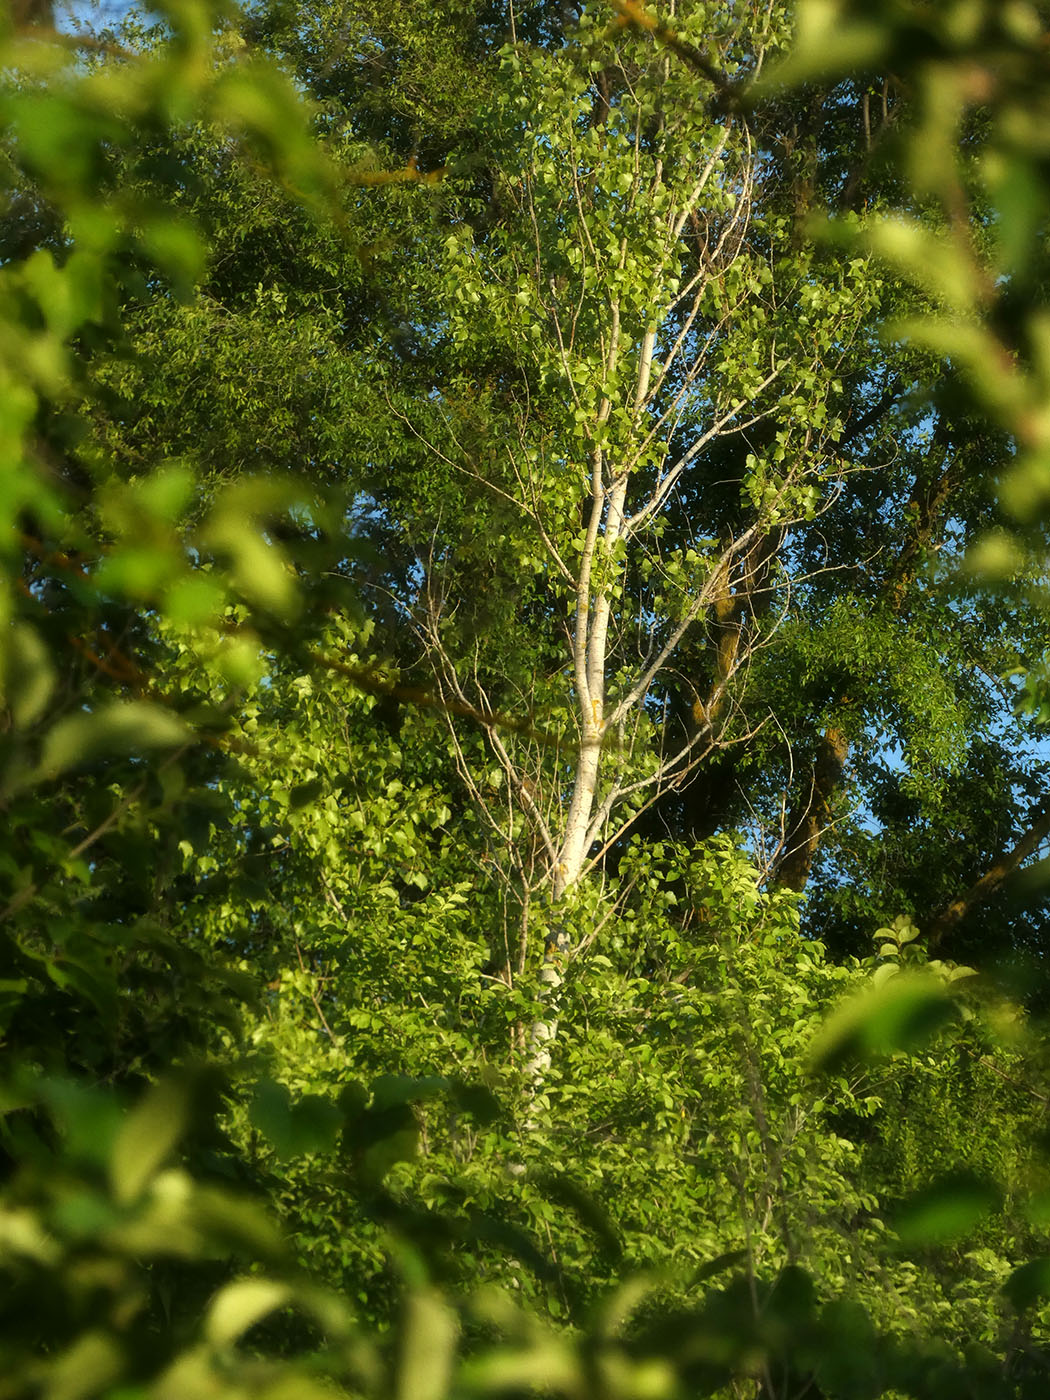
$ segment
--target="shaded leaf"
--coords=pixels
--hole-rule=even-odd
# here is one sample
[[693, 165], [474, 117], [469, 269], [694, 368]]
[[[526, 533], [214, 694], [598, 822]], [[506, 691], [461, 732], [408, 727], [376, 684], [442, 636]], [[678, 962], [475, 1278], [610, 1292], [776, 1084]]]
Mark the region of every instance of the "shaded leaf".
[[256, 1087], [249, 1111], [250, 1121], [267, 1139], [281, 1160], [297, 1156], [330, 1150], [335, 1144], [345, 1116], [338, 1106], [318, 1095], [308, 1095], [293, 1103], [287, 1087], [270, 1080], [262, 1080]]
[[1040, 1300], [1050, 1296], [1050, 1257], [1043, 1256], [1029, 1261], [1014, 1271], [1006, 1282], [1003, 1291], [1015, 1308], [1022, 1310]]
[[159, 706], [143, 701], [109, 703], [92, 712], [76, 714], [58, 722], [46, 735], [37, 775], [51, 779], [77, 764], [101, 758], [120, 758], [157, 749], [177, 747], [193, 739], [192, 732], [179, 716]]
[[17, 727], [27, 727], [38, 719], [46, 707], [54, 688], [55, 674], [47, 648], [35, 628], [23, 623], [15, 623], [8, 635], [4, 660], [4, 694], [0, 699], [6, 704]]
[[614, 1260], [622, 1256], [623, 1246], [610, 1217], [599, 1201], [564, 1172], [542, 1173], [537, 1179], [537, 1184], [547, 1197], [568, 1206], [584, 1226], [596, 1236], [603, 1251]]
[[748, 1257], [748, 1251], [743, 1249], [724, 1252], [702, 1265], [692, 1276], [693, 1283], [697, 1284], [705, 1281], [727, 1270], [745, 1262]]
[[936, 1245], [964, 1237], [1001, 1204], [1001, 1195], [993, 1185], [970, 1171], [964, 1170], [942, 1176], [909, 1200], [898, 1210], [893, 1220], [893, 1225], [902, 1243], [913, 1246]]

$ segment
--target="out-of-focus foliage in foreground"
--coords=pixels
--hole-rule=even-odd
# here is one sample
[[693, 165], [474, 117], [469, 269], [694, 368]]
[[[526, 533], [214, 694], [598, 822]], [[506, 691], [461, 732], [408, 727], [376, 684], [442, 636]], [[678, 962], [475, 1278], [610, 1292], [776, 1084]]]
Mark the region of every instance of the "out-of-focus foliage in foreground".
[[[585, 244], [603, 220], [609, 286], [647, 332], [643, 277], [620, 229], [641, 186], [637, 156], [662, 130], [645, 64], [657, 53], [665, 93], [725, 112], [807, 101], [808, 83], [892, 73], [907, 91], [907, 118], [877, 202], [824, 230], [850, 257], [833, 277], [808, 261], [798, 298], [823, 339], [796, 386], [770, 405], [746, 335], [720, 340], [732, 298], [752, 299], [754, 336], [784, 343], [773, 286], [801, 234], [783, 211], [765, 217], [710, 276], [714, 393], [804, 428], [808, 405], [843, 393], [832, 372], [870, 255], [920, 290], [897, 328], [972, 396], [968, 410], [1008, 437], [1016, 460], [997, 485], [1013, 525], [975, 550], [971, 568], [992, 588], [1036, 549], [1050, 493], [1050, 327], [1044, 302], [1049, 83], [1044, 9], [1023, 3], [798, 4], [795, 48], [783, 6], [757, 6], [759, 85], [737, 49], [736, 6], [688, 6], [688, 37], [625, 0], [566, 34], [560, 6], [497, 7], [349, 6], [345, 13], [167, 3], [101, 32], [55, 29], [47, 6], [11, 4], [1, 40], [3, 211], [0, 221], [0, 679], [2, 1147], [0, 1400], [226, 1400], [341, 1395], [412, 1400], [492, 1395], [651, 1400], [687, 1396], [983, 1398], [1045, 1396], [1049, 1380], [1045, 1052], [1018, 1010], [950, 959], [931, 959], [911, 917], [888, 911], [871, 957], [835, 957], [799, 924], [797, 881], [769, 879], [734, 834], [688, 826], [665, 842], [640, 802], [557, 910], [530, 899], [525, 814], [560, 803], [569, 712], [505, 717], [487, 702], [482, 608], [519, 626], [499, 636], [509, 674], [563, 673], [537, 641], [565, 598], [498, 580], [442, 632], [445, 688], [420, 686], [371, 650], [377, 617], [385, 647], [439, 607], [433, 551], [397, 556], [399, 521], [469, 517], [525, 571], [533, 568], [499, 497], [441, 478], [404, 409], [413, 395], [441, 423], [446, 451], [487, 450], [521, 406], [508, 361], [542, 401], [521, 442], [562, 490], [564, 428], [547, 413], [558, 354], [536, 371], [516, 340], [546, 348], [545, 297], [591, 275]], [[511, 129], [534, 112], [597, 168], [606, 134], [630, 139], [616, 191], [575, 191], [583, 243], [566, 241], [573, 212], [530, 191], [565, 267], [542, 286], [503, 222], [532, 178], [561, 195], [545, 128], [522, 174], [488, 168], [448, 27], [490, 56], [474, 96]], [[763, 625], [769, 553], [731, 596], [699, 578], [715, 546], [669, 510], [639, 573], [676, 634], [690, 590], [710, 586], [719, 662], [712, 705], [686, 704], [682, 724], [715, 729], [744, 622]], [[790, 444], [772, 434], [749, 455], [747, 487], [773, 553], [823, 507], [782, 465]], [[616, 355], [569, 380], [568, 434], [598, 462], [610, 432], [631, 439], [653, 368], [650, 337], [634, 413], [593, 391]], [[483, 294], [521, 310], [526, 337], [487, 327], [486, 366], [461, 363], [473, 313], [432, 311]], [[524, 782], [505, 800], [505, 734], [535, 746], [553, 793]], [[397, 434], [401, 497], [385, 501], [368, 459]], [[537, 99], [551, 57], [576, 45], [599, 74], [592, 102], [569, 61]], [[259, 225], [287, 259], [284, 282], [253, 282]], [[720, 258], [738, 224], [731, 180], [708, 210]], [[634, 586], [613, 550], [594, 567], [604, 602]], [[394, 246], [413, 249], [413, 307], [396, 270], [368, 282]], [[750, 200], [758, 161], [744, 125], [729, 148]], [[358, 438], [318, 425], [349, 408], [377, 415]], [[445, 177], [455, 192], [435, 214], [406, 204]], [[550, 528], [573, 560], [588, 547], [576, 517]], [[645, 745], [623, 757], [627, 796], [647, 780]], [[504, 846], [518, 854], [519, 884], [487, 880]], [[413, 124], [424, 110], [450, 149], [431, 153]], [[322, 393], [302, 388], [293, 353], [308, 348]], [[264, 441], [270, 375], [285, 416]], [[214, 374], [213, 335], [244, 382]], [[463, 658], [474, 663], [474, 700], [453, 685]], [[706, 28], [721, 35], [720, 67], [700, 47]], [[222, 424], [196, 422], [200, 402], [224, 406]], [[1033, 677], [1024, 703], [1045, 709], [1045, 681]], [[360, 91], [337, 91], [348, 52]], [[481, 579], [469, 539], [463, 577]], [[159, 344], [180, 353], [169, 380]], [[663, 721], [640, 707], [639, 735]]]

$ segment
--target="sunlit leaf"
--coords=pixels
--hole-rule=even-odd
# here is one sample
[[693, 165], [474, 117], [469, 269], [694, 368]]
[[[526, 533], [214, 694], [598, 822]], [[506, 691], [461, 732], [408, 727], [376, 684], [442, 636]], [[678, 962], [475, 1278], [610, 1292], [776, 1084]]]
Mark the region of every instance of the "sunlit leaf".
[[45, 710], [55, 685], [55, 670], [46, 646], [36, 629], [25, 623], [15, 623], [4, 641], [3, 672], [3, 702], [7, 704], [16, 727], [25, 727], [34, 723]]
[[458, 1333], [457, 1319], [447, 1304], [434, 1290], [417, 1288], [411, 1292], [406, 1301], [401, 1331], [401, 1348], [398, 1367], [396, 1394], [399, 1400], [443, 1400], [447, 1394]]
[[802, 84], [819, 77], [873, 67], [884, 54], [890, 39], [889, 29], [875, 18], [864, 20], [854, 17], [840, 0], [798, 0], [796, 23], [796, 42], [790, 56], [766, 78], [766, 86]]
[[132, 1110], [117, 1136], [110, 1163], [110, 1179], [117, 1201], [130, 1202], [139, 1197], [155, 1174], [170, 1157], [187, 1126], [190, 1106], [188, 1085], [182, 1080], [167, 1079], [152, 1087], [145, 1096]]
[[214, 1346], [230, 1346], [252, 1327], [273, 1312], [286, 1305], [291, 1299], [291, 1291], [287, 1284], [263, 1278], [241, 1279], [222, 1288], [210, 1306], [205, 1326], [206, 1337]]
[[[955, 1003], [941, 980], [931, 975], [900, 972], [887, 978], [882, 984], [849, 1000], [834, 1012], [815, 1039], [810, 1053], [812, 1066], [819, 1070], [830, 1070], [852, 1059], [864, 1060], [914, 1050], [925, 1043], [957, 1015]], [[896, 971], [888, 963], [886, 969]]]
[[126, 1362], [123, 1350], [115, 1338], [100, 1330], [85, 1331], [69, 1349], [55, 1359], [50, 1367], [46, 1392], [47, 1400], [85, 1400], [109, 1391], [125, 1370]]

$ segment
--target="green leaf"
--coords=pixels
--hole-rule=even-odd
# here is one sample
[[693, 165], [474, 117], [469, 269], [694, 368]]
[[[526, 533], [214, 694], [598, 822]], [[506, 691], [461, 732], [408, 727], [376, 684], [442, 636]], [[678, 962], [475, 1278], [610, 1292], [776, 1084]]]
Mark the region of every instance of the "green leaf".
[[135, 480], [132, 500], [134, 505], [146, 515], [167, 524], [176, 522], [194, 497], [196, 486], [193, 470], [183, 463], [175, 461]]
[[898, 269], [905, 277], [926, 288], [953, 310], [967, 312], [980, 294], [981, 281], [969, 255], [944, 237], [939, 236], [916, 220], [899, 217], [879, 221], [868, 230], [867, 240], [872, 251]]
[[203, 537], [206, 544], [222, 556], [230, 570], [234, 582], [246, 600], [279, 616], [288, 616], [294, 609], [297, 598], [294, 578], [280, 550], [266, 542], [252, 522], [251, 518], [227, 508], [210, 520]]
[[835, 1011], [815, 1038], [810, 1054], [811, 1065], [818, 1071], [830, 1071], [852, 1060], [863, 1060], [916, 1050], [957, 1015], [956, 1005], [940, 979], [925, 973], [897, 973], [893, 965], [885, 964], [878, 970], [895, 973], [874, 987], [849, 1000]]
[[205, 1325], [205, 1336], [213, 1346], [223, 1347], [230, 1346], [262, 1319], [291, 1302], [292, 1292], [287, 1284], [264, 1278], [251, 1278], [237, 1281], [226, 1286], [217, 1294], [209, 1309]]
[[447, 1394], [458, 1333], [458, 1324], [454, 1313], [434, 1290], [417, 1288], [407, 1299], [402, 1327], [396, 1393], [398, 1400], [444, 1400]]
[[218, 615], [225, 601], [225, 594], [220, 582], [208, 574], [196, 574], [176, 579], [165, 592], [164, 609], [170, 620], [177, 625], [192, 626], [213, 622]]
[[1043, 1256], [1029, 1261], [1014, 1271], [1004, 1285], [1003, 1292], [1017, 1310], [1024, 1310], [1040, 1300], [1050, 1297], [1050, 1257]]
[[385, 1109], [400, 1106], [435, 1097], [449, 1087], [449, 1081], [442, 1077], [433, 1076], [417, 1077], [395, 1074], [390, 1074], [377, 1077], [371, 1084], [374, 1109]]
[[293, 1104], [287, 1087], [271, 1080], [262, 1080], [256, 1087], [249, 1111], [250, 1121], [269, 1141], [279, 1158], [283, 1160], [312, 1153], [329, 1151], [335, 1144], [345, 1116], [337, 1106], [319, 1095], [306, 1095]]
[[44, 711], [54, 690], [55, 673], [46, 645], [34, 628], [25, 623], [17, 622], [12, 627], [6, 641], [3, 672], [3, 694], [0, 698], [9, 707], [15, 727], [23, 728], [33, 724]]
[[120, 758], [160, 749], [177, 747], [190, 741], [194, 734], [177, 714], [144, 700], [109, 703], [92, 712], [73, 715], [61, 720], [49, 730], [45, 738], [37, 776], [50, 780], [77, 764], [104, 758]]
[[619, 1259], [623, 1252], [623, 1246], [613, 1223], [603, 1205], [591, 1194], [564, 1172], [546, 1172], [537, 1176], [537, 1184], [546, 1197], [566, 1205], [577, 1217], [582, 1225], [595, 1235], [602, 1251], [611, 1259]]
[[1001, 1205], [1001, 1194], [992, 1184], [967, 1169], [940, 1177], [911, 1198], [894, 1214], [893, 1227], [902, 1243], [911, 1246], [939, 1245], [969, 1235], [984, 1219]]
[[449, 1086], [457, 1107], [484, 1126], [492, 1125], [503, 1115], [502, 1103], [486, 1085], [466, 1082], [452, 1079]]
[[170, 276], [177, 296], [187, 301], [192, 294], [194, 285], [202, 275], [206, 261], [205, 245], [196, 229], [188, 222], [171, 219], [170, 212], [167, 217], [151, 220], [144, 228], [141, 236], [144, 247], [155, 260], [162, 271]]
[[312, 803], [324, 794], [328, 785], [325, 780], [320, 778], [311, 781], [296, 785], [289, 791], [289, 806], [293, 811]]
[[119, 1106], [112, 1096], [70, 1079], [56, 1078], [43, 1081], [42, 1092], [61, 1128], [70, 1157], [104, 1165], [108, 1163], [124, 1121], [120, 1114]]
[[49, 1368], [45, 1393], [49, 1400], [87, 1400], [100, 1394], [114, 1394], [113, 1386], [125, 1369], [125, 1359], [123, 1351], [116, 1339], [100, 1329], [83, 1332], [69, 1349], [55, 1358]]
[[748, 1259], [748, 1250], [730, 1250], [722, 1253], [706, 1262], [692, 1276], [693, 1285], [703, 1282], [743, 1263]]
[[796, 13], [796, 40], [789, 57], [774, 70], [761, 86], [760, 91], [809, 82], [818, 76], [841, 74], [857, 69], [867, 69], [877, 64], [885, 52], [891, 36], [890, 26], [875, 19], [857, 19], [847, 15], [843, 0], [799, 0]]
[[117, 1135], [110, 1163], [110, 1181], [116, 1200], [126, 1204], [137, 1199], [173, 1151], [188, 1123], [190, 1105], [188, 1085], [183, 1081], [168, 1079], [152, 1087], [141, 1102], [133, 1109]]

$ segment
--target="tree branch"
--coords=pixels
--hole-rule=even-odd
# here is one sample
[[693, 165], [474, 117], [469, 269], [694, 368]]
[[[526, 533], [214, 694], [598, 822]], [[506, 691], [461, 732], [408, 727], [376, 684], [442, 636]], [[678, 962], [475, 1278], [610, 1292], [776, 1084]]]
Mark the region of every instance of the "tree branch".
[[935, 947], [947, 936], [978, 906], [998, 891], [1006, 880], [1038, 847], [1050, 834], [1050, 794], [1040, 800], [1029, 813], [1027, 829], [1011, 849], [1005, 853], [963, 894], [954, 900], [935, 917], [927, 927], [927, 940], [930, 947]]

